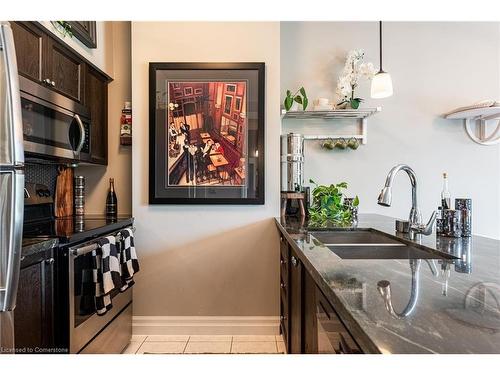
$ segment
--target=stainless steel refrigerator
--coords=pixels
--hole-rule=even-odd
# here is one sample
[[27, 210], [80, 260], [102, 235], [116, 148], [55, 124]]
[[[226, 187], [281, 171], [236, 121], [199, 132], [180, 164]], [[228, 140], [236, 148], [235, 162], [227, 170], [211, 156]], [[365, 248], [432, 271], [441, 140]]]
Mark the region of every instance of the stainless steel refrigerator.
[[20, 260], [21, 256], [24, 202], [24, 158], [21, 108], [17, 66], [12, 31], [8, 22], [0, 22], [0, 353], [12, 353], [14, 348], [14, 340], [13, 311], [15, 307], [20, 268]]

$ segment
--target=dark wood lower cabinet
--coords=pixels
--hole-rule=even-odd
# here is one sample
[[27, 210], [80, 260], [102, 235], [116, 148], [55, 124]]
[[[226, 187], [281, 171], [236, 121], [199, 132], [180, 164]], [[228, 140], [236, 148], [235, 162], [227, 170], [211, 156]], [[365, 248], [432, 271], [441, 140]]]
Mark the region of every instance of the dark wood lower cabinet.
[[293, 354], [302, 353], [302, 274], [302, 264], [292, 251], [290, 257], [289, 269], [290, 277], [289, 276], [290, 283], [289, 292], [290, 296], [289, 307], [290, 317], [289, 352]]
[[53, 293], [54, 281], [54, 274], [53, 267], [54, 261], [52, 249], [46, 251], [31, 255], [22, 260], [18, 290], [16, 307], [14, 311], [15, 343], [17, 353], [32, 353], [47, 352], [43, 349], [54, 347], [54, 297]]
[[334, 308], [326, 298], [300, 260], [293, 249], [284, 237], [281, 237], [280, 248], [280, 309], [281, 321], [280, 330], [285, 342], [287, 353], [295, 354], [302, 353], [312, 354], [316, 353], [325, 354], [356, 354], [361, 353], [359, 346], [341, 321]]

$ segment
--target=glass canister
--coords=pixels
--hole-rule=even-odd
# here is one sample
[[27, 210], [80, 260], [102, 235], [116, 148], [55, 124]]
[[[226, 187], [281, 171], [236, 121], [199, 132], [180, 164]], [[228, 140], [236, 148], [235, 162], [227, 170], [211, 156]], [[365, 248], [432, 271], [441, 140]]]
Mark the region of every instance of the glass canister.
[[443, 217], [442, 218], [442, 235], [450, 237], [457, 237], [457, 238], [462, 236], [462, 214], [461, 210], [444, 209], [442, 213]]
[[302, 134], [291, 133], [281, 136], [281, 192], [304, 192], [304, 138]]
[[464, 198], [456, 198], [455, 201], [455, 209], [461, 212], [462, 220], [462, 236], [466, 237], [470, 237], [472, 234], [472, 199]]

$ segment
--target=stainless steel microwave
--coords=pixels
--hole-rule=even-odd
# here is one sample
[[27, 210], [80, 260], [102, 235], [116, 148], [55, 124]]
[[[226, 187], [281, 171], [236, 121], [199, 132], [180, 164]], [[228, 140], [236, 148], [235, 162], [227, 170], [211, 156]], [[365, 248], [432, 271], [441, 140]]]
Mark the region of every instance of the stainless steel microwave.
[[21, 101], [24, 148], [26, 154], [49, 159], [89, 162], [91, 160], [90, 139], [91, 124], [89, 110], [82, 105], [60, 94], [54, 92], [23, 77], [19, 77]]

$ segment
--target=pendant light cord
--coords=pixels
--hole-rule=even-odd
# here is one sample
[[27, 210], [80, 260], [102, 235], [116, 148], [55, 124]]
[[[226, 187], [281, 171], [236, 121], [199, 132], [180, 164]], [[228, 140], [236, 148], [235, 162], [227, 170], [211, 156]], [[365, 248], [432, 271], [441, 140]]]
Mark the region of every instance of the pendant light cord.
[[379, 40], [380, 52], [379, 50], [380, 56], [380, 67], [379, 72], [383, 72], [382, 65], [382, 21], [379, 21]]

